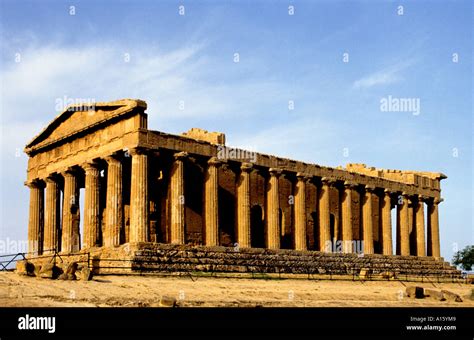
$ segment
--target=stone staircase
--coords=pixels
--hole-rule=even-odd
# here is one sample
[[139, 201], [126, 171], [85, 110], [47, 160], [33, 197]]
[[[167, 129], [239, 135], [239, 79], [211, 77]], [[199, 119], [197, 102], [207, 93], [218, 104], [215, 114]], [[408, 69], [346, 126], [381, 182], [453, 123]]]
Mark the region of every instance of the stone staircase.
[[[306, 276], [312, 278], [336, 278], [349, 277], [370, 280], [375, 280], [379, 279], [457, 281], [462, 279], [461, 272], [442, 259], [436, 259], [429, 257], [403, 256], [364, 255], [335, 253], [324, 253], [313, 251], [275, 250], [254, 248], [248, 249], [237, 249], [226, 247], [212, 247], [147, 243], [135, 245], [123, 269], [134, 272], [147, 273], [172, 273], [229, 274], [238, 274], [286, 277]], [[108, 259], [102, 257], [97, 269], [98, 273], [106, 272]], [[110, 259], [114, 264], [114, 268], [118, 269], [116, 260]]]

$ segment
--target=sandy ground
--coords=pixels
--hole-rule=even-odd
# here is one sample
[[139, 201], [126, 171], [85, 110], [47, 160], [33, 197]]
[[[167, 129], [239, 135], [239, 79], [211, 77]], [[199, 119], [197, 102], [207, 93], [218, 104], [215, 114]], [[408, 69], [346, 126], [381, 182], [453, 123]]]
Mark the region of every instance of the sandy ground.
[[227, 278], [216, 278], [194, 277], [194, 281], [189, 277], [131, 276], [99, 276], [88, 282], [78, 281], [62, 281], [20, 276], [12, 272], [0, 272], [0, 306], [36, 307], [43, 306], [109, 307], [107, 306], [128, 307], [147, 306], [154, 307], [160, 306], [160, 301], [163, 296], [177, 299], [178, 306], [205, 307], [253, 307], [257, 306], [270, 307], [353, 307], [373, 306], [378, 307], [391, 306], [432, 307], [439, 306], [474, 307], [474, 301], [470, 298], [473, 285], [447, 283], [437, 284], [417, 284], [426, 288], [447, 289], [460, 295], [464, 302], [444, 301], [440, 302], [429, 298], [415, 300], [404, 296], [406, 285], [414, 285], [410, 283], [374, 281], [366, 282], [340, 281], [324, 281], [293, 279], [276, 280]]

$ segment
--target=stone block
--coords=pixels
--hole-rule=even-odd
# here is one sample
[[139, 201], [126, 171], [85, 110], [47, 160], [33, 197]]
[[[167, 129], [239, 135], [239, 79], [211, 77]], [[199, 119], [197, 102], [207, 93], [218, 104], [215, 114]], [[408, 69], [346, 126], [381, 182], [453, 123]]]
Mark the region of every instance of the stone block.
[[406, 289], [406, 293], [408, 297], [413, 298], [421, 299], [424, 298], [424, 289], [423, 287], [415, 286], [408, 286]]
[[463, 302], [462, 298], [457, 294], [453, 292], [447, 290], [443, 290], [441, 291], [446, 299], [446, 300], [458, 302]]
[[16, 265], [16, 269], [15, 271], [18, 275], [35, 276], [35, 268], [34, 264], [25, 260], [20, 260], [22, 261], [17, 261]]

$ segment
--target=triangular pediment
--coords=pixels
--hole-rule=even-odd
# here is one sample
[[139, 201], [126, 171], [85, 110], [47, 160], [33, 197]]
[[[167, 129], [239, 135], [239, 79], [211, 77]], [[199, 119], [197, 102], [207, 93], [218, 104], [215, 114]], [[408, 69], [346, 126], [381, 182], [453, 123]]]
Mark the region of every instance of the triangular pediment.
[[146, 108], [146, 103], [141, 100], [127, 99], [117, 100], [118, 101], [89, 104], [84, 104], [72, 105], [57, 116], [54, 120], [26, 145], [25, 152], [28, 153], [63, 140], [79, 133], [84, 133], [87, 129], [92, 129], [100, 125], [104, 124], [108, 121], [125, 115], [135, 110], [143, 112]]

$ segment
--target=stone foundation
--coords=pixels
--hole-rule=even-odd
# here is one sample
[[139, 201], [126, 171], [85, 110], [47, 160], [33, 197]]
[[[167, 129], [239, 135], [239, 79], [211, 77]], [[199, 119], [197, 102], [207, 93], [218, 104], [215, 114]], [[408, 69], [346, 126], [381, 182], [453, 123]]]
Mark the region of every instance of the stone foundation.
[[56, 256], [41, 256], [29, 259], [35, 266], [53, 262], [63, 267], [72, 262], [87, 263], [94, 274], [172, 274], [225, 275], [243, 277], [262, 277], [336, 279], [347, 278], [369, 280], [419, 280], [448, 281], [461, 279], [461, 273], [447, 262], [427, 257], [407, 256], [387, 256], [375, 254], [365, 255], [288, 250], [275, 250], [256, 248], [238, 248], [217, 246], [213, 247], [151, 243], [134, 243], [113, 247], [91, 248], [90, 252], [81, 252]]

